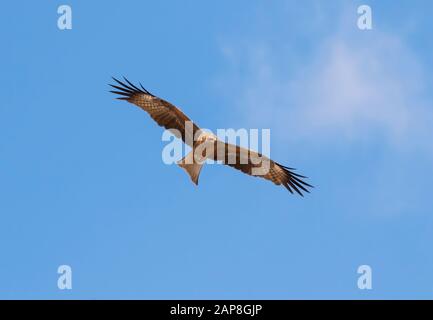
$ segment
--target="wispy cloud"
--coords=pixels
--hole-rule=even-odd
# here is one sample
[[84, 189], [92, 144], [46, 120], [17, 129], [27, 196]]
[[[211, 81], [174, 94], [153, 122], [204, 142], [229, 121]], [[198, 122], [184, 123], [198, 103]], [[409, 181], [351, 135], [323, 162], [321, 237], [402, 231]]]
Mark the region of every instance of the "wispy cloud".
[[257, 39], [248, 43], [224, 45], [222, 50], [231, 68], [225, 75], [224, 82], [231, 81], [232, 102], [239, 106], [240, 114], [249, 125], [269, 127], [280, 136], [308, 142], [339, 139], [347, 142], [380, 138], [395, 146], [404, 146], [416, 142], [424, 147], [431, 148], [431, 142], [433, 113], [430, 108], [428, 96], [423, 85], [425, 74], [416, 56], [405, 43], [403, 39], [379, 30], [361, 31], [353, 27], [355, 21], [351, 24], [342, 23], [339, 28], [325, 38], [318, 41], [309, 49], [298, 49], [289, 43], [266, 43], [266, 39]]

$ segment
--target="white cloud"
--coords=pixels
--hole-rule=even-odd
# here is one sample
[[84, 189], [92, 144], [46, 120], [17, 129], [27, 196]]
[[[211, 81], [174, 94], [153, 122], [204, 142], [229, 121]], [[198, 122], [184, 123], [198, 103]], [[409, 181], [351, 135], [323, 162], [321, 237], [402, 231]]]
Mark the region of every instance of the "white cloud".
[[[422, 67], [418, 63], [417, 58], [399, 37], [377, 31], [361, 31], [348, 28], [350, 32], [339, 30], [312, 48], [314, 52], [304, 59], [299, 51], [299, 59], [293, 59], [293, 46], [281, 44], [277, 48], [275, 45], [257, 44], [226, 46], [224, 52], [231, 65], [231, 70], [224, 80], [225, 84], [231, 77], [231, 98], [236, 97], [241, 116], [253, 127], [269, 127], [279, 136], [310, 142], [338, 139], [347, 142], [380, 138], [395, 146], [405, 146], [416, 141], [424, 146], [431, 145], [431, 121], [433, 117], [431, 109], [427, 108]], [[284, 49], [295, 64], [284, 61]]]
[[299, 91], [292, 93], [300, 109], [296, 110], [301, 121], [308, 124], [308, 133], [317, 134], [338, 134], [351, 139], [365, 137], [372, 131], [384, 134], [393, 141], [403, 139], [407, 134], [410, 126], [419, 115], [415, 114], [420, 106], [419, 90], [418, 85], [421, 81], [416, 62], [404, 49], [399, 42], [385, 35], [376, 36], [373, 43], [365, 47], [357, 44], [351, 44], [336, 38], [329, 40], [308, 71], [305, 77], [295, 80], [298, 84]]

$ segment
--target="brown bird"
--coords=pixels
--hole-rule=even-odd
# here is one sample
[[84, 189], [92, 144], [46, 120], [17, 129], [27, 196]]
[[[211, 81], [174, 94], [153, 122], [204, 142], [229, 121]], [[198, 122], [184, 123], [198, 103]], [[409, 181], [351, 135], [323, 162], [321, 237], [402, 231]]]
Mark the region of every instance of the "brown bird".
[[295, 173], [293, 168], [286, 167], [268, 158], [257, 152], [224, 142], [218, 139], [215, 135], [203, 131], [184, 114], [180, 109], [168, 102], [154, 95], [148, 91], [140, 84], [140, 88], [134, 85], [124, 77], [124, 82], [112, 78], [117, 84], [109, 84], [117, 91], [109, 91], [118, 95], [117, 99], [125, 100], [139, 107], [148, 113], [157, 124], [172, 132], [176, 136], [192, 148], [191, 152], [178, 162], [179, 166], [186, 170], [193, 182], [198, 186], [198, 179], [203, 165], [206, 159], [210, 159], [221, 162], [252, 176], [261, 177], [271, 181], [277, 185], [282, 185], [286, 188], [293, 194], [294, 191], [303, 197], [303, 192], [309, 192], [308, 188], [312, 186], [304, 181], [306, 177]]

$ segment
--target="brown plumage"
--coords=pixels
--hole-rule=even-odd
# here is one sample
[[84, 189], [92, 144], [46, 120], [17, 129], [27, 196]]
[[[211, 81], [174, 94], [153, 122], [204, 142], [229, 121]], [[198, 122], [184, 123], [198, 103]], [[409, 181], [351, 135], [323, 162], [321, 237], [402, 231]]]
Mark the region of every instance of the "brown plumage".
[[[191, 121], [185, 114], [172, 104], [160, 98], [155, 96], [145, 89], [140, 84], [141, 88], [139, 88], [134, 85], [125, 78], [126, 84], [114, 78], [113, 79], [118, 85], [109, 84], [118, 91], [109, 91], [111, 92], [120, 95], [117, 99], [121, 100], [125, 100], [136, 105], [145, 111], [156, 121], [158, 125], [172, 131], [178, 138], [182, 138], [183, 141], [192, 147], [192, 144], [194, 136], [185, 136], [189, 132], [185, 128], [185, 123], [190, 121], [193, 125], [193, 135], [199, 130], [198, 126]], [[180, 131], [181, 137], [178, 136]]]
[[[253, 176], [261, 177], [272, 182], [277, 185], [282, 185], [292, 193], [296, 191], [299, 195], [303, 196], [303, 192], [309, 192], [308, 188], [312, 186], [304, 181], [306, 177], [293, 172], [295, 169], [286, 167], [254, 151], [220, 141], [214, 136], [209, 134], [201, 136], [201, 140], [194, 143], [194, 137], [200, 136], [201, 129], [188, 118], [185, 114], [172, 104], [154, 95], [145, 89], [140, 84], [140, 88], [134, 85], [125, 78], [125, 83], [114, 78], [112, 79], [117, 83], [109, 85], [117, 90], [111, 92], [120, 95], [118, 99], [127, 101], [136, 105], [147, 112], [159, 125], [173, 132], [175, 135], [193, 148], [192, 155], [199, 144], [211, 143], [213, 150], [208, 157], [221, 162], [243, 172], [244, 173]], [[187, 156], [177, 163], [187, 171], [194, 183], [198, 185], [198, 179], [203, 163], [197, 163], [185, 164], [184, 160]], [[192, 122], [192, 130], [186, 130], [186, 122]], [[260, 171], [266, 163], [267, 170]]]
[[[214, 159], [243, 172], [244, 173], [252, 176], [261, 177], [272, 182], [277, 185], [282, 185], [288, 189], [293, 194], [293, 190], [303, 197], [302, 191], [309, 193], [308, 187], [312, 188], [312, 186], [301, 179], [306, 179], [306, 177], [293, 172], [296, 169], [286, 167], [268, 158], [257, 152], [220, 141], [216, 141], [214, 150], [224, 150], [224, 152], [220, 152], [220, 156], [216, 153], [219, 151], [214, 151]], [[258, 169], [267, 161], [268, 163], [268, 171], [262, 172]], [[255, 168], [259, 172], [255, 174], [253, 170]], [[232, 155], [234, 159], [229, 159]]]

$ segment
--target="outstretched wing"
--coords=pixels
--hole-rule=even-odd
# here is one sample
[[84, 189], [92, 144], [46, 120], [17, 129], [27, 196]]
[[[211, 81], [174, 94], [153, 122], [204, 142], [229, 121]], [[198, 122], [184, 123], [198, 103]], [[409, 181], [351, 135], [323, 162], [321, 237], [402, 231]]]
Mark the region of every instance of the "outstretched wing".
[[294, 191], [303, 197], [303, 192], [309, 193], [308, 188], [312, 188], [314, 187], [304, 181], [307, 177], [298, 174], [293, 172], [295, 169], [286, 167], [254, 151], [220, 141], [216, 141], [215, 144], [214, 155], [214, 159], [220, 161], [224, 164], [232, 167], [243, 172], [244, 173], [252, 176], [261, 177], [272, 182], [277, 185], [283, 185], [291, 194]]
[[[157, 124], [171, 131], [175, 135], [191, 146], [193, 145], [195, 133], [201, 129], [195, 124], [181, 111], [177, 107], [166, 101], [160, 98], [155, 96], [145, 89], [140, 85], [141, 89], [134, 85], [124, 77], [125, 83], [113, 78], [116, 84], [109, 84], [117, 91], [109, 91], [119, 95], [118, 99], [127, 101], [139, 107], [148, 113]], [[189, 129], [187, 123], [189, 122]]]

